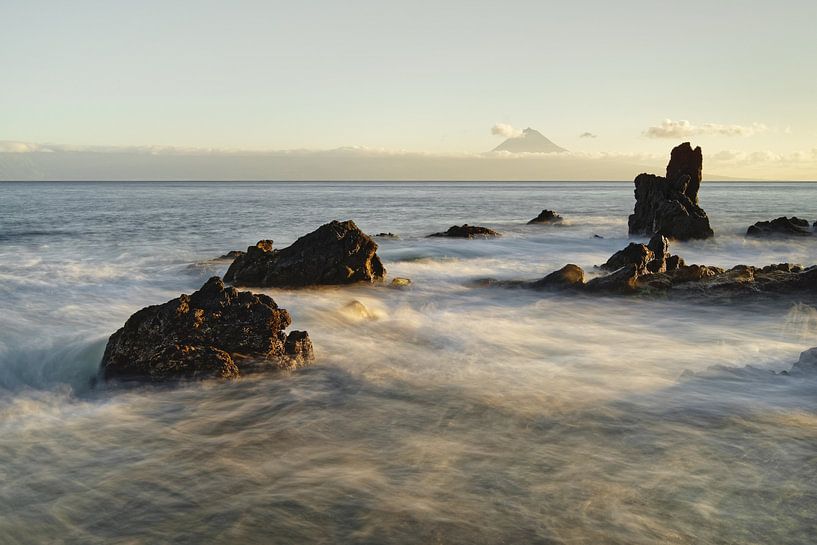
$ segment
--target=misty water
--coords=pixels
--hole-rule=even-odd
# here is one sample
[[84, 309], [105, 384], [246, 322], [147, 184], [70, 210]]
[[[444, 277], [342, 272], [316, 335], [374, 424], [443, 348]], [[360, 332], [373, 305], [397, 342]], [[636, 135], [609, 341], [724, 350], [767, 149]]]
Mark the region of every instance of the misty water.
[[[626, 220], [633, 206], [632, 184], [598, 183], [347, 183], [39, 183], [0, 185], [0, 543], [318, 543], [811, 544], [817, 534], [817, 380], [772, 373], [789, 369], [802, 350], [817, 345], [817, 309], [784, 301], [691, 302], [657, 298], [587, 297], [488, 286], [482, 279], [537, 279], [571, 261], [591, 270], [628, 242]], [[308, 330], [315, 346], [317, 362], [303, 370], [167, 387], [91, 387], [107, 338], [136, 310], [195, 290], [211, 275], [222, 275], [230, 262], [213, 258], [268, 237], [280, 248], [331, 219], [353, 219], [366, 233], [394, 232], [400, 239], [378, 239], [379, 253], [390, 275], [412, 278], [410, 289], [370, 286], [264, 291], [292, 314], [294, 328]], [[748, 240], [742, 235], [751, 223], [789, 214], [817, 220], [817, 184], [703, 183], [700, 202], [710, 215], [716, 239], [672, 245], [687, 262], [719, 265], [817, 262], [817, 240]], [[466, 222], [492, 227], [504, 233], [498, 240], [427, 239], [424, 235]], [[559, 211], [568, 220], [561, 226], [525, 225], [545, 207]]]

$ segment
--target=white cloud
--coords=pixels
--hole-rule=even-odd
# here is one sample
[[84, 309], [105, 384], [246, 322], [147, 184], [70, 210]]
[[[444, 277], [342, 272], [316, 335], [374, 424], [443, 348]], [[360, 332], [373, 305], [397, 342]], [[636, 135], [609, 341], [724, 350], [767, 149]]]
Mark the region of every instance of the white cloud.
[[513, 127], [512, 125], [503, 123], [496, 123], [491, 129], [491, 134], [494, 135], [506, 137], [506, 138], [520, 136], [522, 133], [522, 131]]
[[694, 124], [689, 121], [685, 120], [674, 121], [670, 119], [665, 119], [660, 125], [647, 128], [644, 135], [651, 138], [681, 138], [704, 135], [712, 135], [732, 137], [737, 136], [746, 137], [767, 131], [768, 127], [764, 124], [760, 123], [753, 123], [749, 125], [724, 124], [712, 123]]

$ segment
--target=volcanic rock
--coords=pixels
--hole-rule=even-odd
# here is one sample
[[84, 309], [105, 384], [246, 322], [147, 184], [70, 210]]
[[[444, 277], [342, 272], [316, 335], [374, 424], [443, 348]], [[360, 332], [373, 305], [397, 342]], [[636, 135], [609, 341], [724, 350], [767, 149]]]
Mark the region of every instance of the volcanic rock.
[[563, 221], [562, 217], [554, 211], [545, 209], [535, 218], [529, 221], [528, 224], [547, 223], [559, 223]]
[[628, 226], [630, 234], [652, 235], [657, 234], [663, 235], [671, 239], [683, 240], [708, 238], [714, 235], [705, 211], [698, 205], [698, 193], [702, 179], [702, 153], [700, 147], [693, 149], [687, 141], [673, 149], [665, 177], [648, 174], [641, 174], [634, 179], [636, 203], [633, 214], [629, 216]]
[[746, 235], [756, 237], [783, 236], [808, 236], [814, 234], [811, 226], [808, 221], [795, 217], [780, 217], [770, 221], [761, 221], [756, 223], [748, 228]]
[[281, 369], [302, 366], [314, 359], [312, 344], [306, 332], [299, 331], [283, 332], [292, 323], [289, 313], [279, 307], [269, 296], [244, 292], [225, 286], [219, 277], [212, 277], [197, 291], [190, 295], [186, 294], [160, 305], [148, 306], [132, 315], [123, 326], [109, 338], [99, 370], [104, 379], [130, 379], [154, 381], [213, 378], [235, 378], [247, 371], [259, 369]]
[[452, 226], [447, 231], [435, 233], [427, 236], [430, 237], [474, 238], [489, 238], [502, 236], [499, 233], [487, 227], [475, 226], [465, 224], [461, 226]]
[[274, 250], [270, 247], [249, 247], [246, 255], [235, 260], [225, 275], [225, 280], [239, 286], [282, 287], [299, 287], [313, 285], [331, 285], [383, 281], [386, 271], [376, 253], [377, 244], [357, 227], [352, 220], [343, 222], [333, 221], [322, 226], [313, 232], [301, 237], [290, 246], [280, 250]]
[[613, 271], [630, 264], [636, 265], [637, 274], [643, 274], [647, 272], [657, 273], [676, 269], [683, 264], [683, 260], [678, 256], [669, 255], [669, 241], [663, 235], [654, 235], [648, 244], [631, 243], [625, 248], [612, 255], [600, 268], [604, 270]]

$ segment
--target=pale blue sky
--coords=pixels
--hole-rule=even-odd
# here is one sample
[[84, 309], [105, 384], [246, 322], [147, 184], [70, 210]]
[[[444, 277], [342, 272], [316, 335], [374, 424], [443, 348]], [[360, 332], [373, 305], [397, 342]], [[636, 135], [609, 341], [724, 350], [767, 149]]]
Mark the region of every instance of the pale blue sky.
[[[489, 131], [494, 122], [534, 127], [570, 151], [664, 153], [675, 140], [647, 138], [643, 132], [667, 118], [696, 124], [766, 125], [751, 136], [722, 136], [717, 129], [692, 137], [710, 150], [809, 152], [817, 146], [817, 1], [754, 2], [689, 0], [678, 3], [647, 1], [390, 2], [386, 1], [71, 1], [1, 0], [0, 7], [0, 140], [79, 145], [154, 145], [267, 149], [324, 149], [350, 145], [432, 152], [481, 152], [501, 141]], [[585, 130], [599, 138], [578, 138]]]

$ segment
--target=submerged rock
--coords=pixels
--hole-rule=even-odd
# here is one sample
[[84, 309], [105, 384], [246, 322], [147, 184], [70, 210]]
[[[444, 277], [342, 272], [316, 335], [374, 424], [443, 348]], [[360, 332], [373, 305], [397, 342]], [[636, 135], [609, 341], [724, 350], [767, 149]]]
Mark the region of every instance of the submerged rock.
[[401, 288], [411, 286], [412, 282], [409, 278], [401, 277], [396, 277], [391, 280], [390, 287]]
[[486, 227], [464, 224], [461, 226], [452, 226], [447, 231], [435, 233], [427, 236], [429, 237], [442, 237], [465, 238], [489, 238], [502, 236], [498, 232]]
[[545, 209], [535, 218], [529, 221], [528, 224], [549, 223], [559, 223], [563, 221], [562, 217], [554, 211]]
[[242, 256], [246, 253], [244, 251], [236, 250], [232, 250], [218, 257], [220, 258], [217, 259], [234, 259], [238, 257]]
[[748, 228], [746, 235], [756, 237], [783, 236], [809, 236], [814, 234], [813, 229], [807, 220], [802, 219], [795, 217], [780, 217], [770, 221], [763, 221], [757, 222]]
[[665, 177], [648, 174], [641, 174], [634, 179], [636, 203], [633, 214], [629, 216], [628, 224], [630, 234], [652, 235], [659, 234], [672, 239], [682, 240], [710, 238], [713, 234], [706, 212], [698, 205], [698, 193], [702, 179], [702, 153], [700, 147], [693, 149], [687, 141], [673, 149]]
[[322, 226], [313, 232], [301, 237], [290, 246], [280, 250], [274, 250], [270, 247], [249, 247], [247, 254], [236, 259], [226, 273], [225, 280], [239, 286], [282, 287], [299, 287], [313, 285], [331, 285], [383, 281], [386, 271], [376, 253], [377, 244], [357, 227], [352, 220], [343, 222], [333, 221]]
[[399, 238], [396, 234], [389, 232], [382, 232], [374, 235], [374, 237], [383, 238], [395, 239], [399, 239]]
[[191, 295], [184, 294], [163, 304], [146, 307], [132, 315], [123, 326], [109, 338], [99, 370], [104, 379], [131, 379], [157, 381], [181, 379], [234, 378], [249, 370], [294, 368], [314, 360], [312, 344], [306, 332], [292, 330], [288, 335], [283, 332], [292, 322], [287, 310], [278, 308], [274, 300], [265, 295], [239, 291], [225, 286], [219, 277], [213, 277]]

